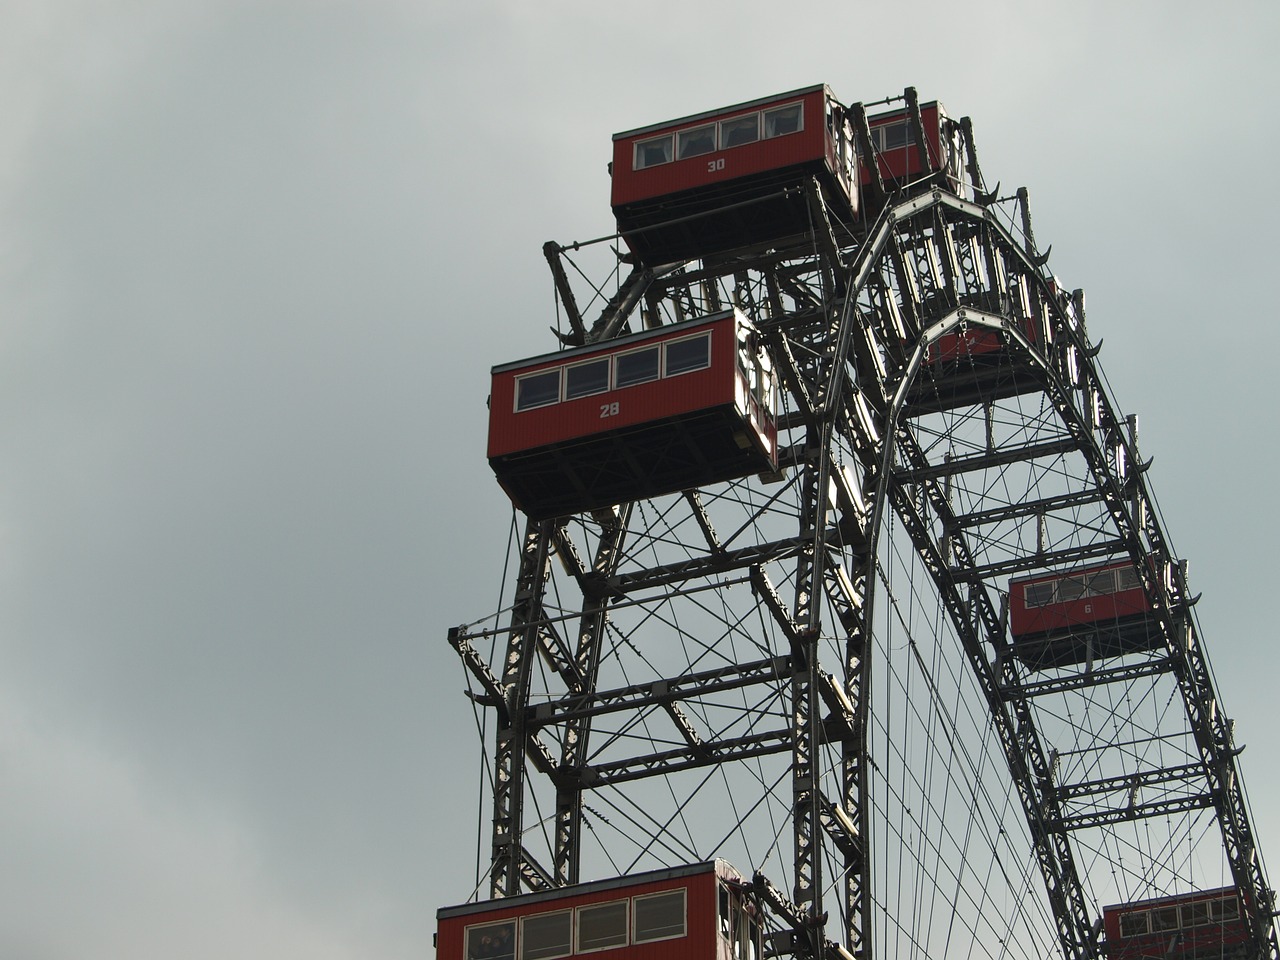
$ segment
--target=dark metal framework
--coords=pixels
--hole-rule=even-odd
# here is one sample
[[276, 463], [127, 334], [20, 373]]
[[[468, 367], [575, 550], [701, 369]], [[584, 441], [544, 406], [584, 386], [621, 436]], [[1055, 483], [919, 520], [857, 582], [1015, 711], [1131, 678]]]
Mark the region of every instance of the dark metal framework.
[[[1232, 727], [1215, 693], [1185, 578], [1151, 500], [1134, 417], [1122, 417], [1105, 390], [1085, 327], [1084, 294], [1061, 291], [1034, 245], [1025, 190], [1005, 201], [975, 190], [976, 202], [929, 183], [893, 197], [865, 230], [831, 221], [815, 183], [808, 184], [813, 228], [799, 247], [744, 249], [704, 262], [635, 267], [588, 327], [554, 245], [545, 248], [575, 343], [737, 306], [757, 323], [786, 391], [779, 436], [785, 480], [748, 479], [577, 516], [524, 524], [509, 604], [493, 620], [450, 632], [477, 690], [471, 696], [493, 714], [491, 897], [574, 883], [596, 874], [724, 856], [757, 873], [757, 889], [776, 914], [774, 949], [802, 956], [942, 955], [963, 940], [1014, 956], [1098, 957], [1100, 904], [1232, 883], [1245, 893], [1255, 955], [1278, 959], [1272, 897], [1249, 819]], [[1154, 651], [1033, 671], [1008, 643], [1005, 588], [1009, 575], [1127, 557], [1140, 569], [1164, 642]], [[984, 333], [991, 349], [939, 359], [943, 347]], [[981, 187], [967, 119], [968, 172]], [[930, 889], [950, 905], [949, 916], [932, 904]], [[1024, 890], [1038, 872], [1041, 894]], [[768, 876], [788, 875], [785, 893]]]

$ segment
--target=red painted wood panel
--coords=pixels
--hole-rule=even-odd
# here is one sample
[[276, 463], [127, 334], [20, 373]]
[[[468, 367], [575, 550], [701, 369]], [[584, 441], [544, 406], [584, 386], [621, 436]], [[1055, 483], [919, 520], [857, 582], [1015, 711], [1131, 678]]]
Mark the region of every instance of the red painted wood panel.
[[1127, 562], [1020, 580], [1012, 581], [1010, 585], [1009, 619], [1011, 635], [1015, 638], [1051, 633], [1066, 632], [1094, 623], [1104, 624], [1122, 618], [1148, 615], [1150, 610], [1145, 593], [1141, 587], [1106, 595], [1085, 597], [1069, 601], [1049, 603], [1043, 606], [1028, 607], [1026, 603], [1026, 590], [1030, 586], [1060, 579], [1065, 576], [1079, 576], [1104, 570], [1130, 568]]
[[[1242, 917], [1217, 923], [1213, 922], [1130, 936], [1121, 936], [1120, 916], [1141, 912], [1154, 912], [1180, 908], [1184, 905], [1238, 896], [1235, 888], [1228, 887], [1178, 896], [1103, 907], [1103, 926], [1106, 937], [1106, 954], [1109, 960], [1143, 960], [1150, 957], [1193, 957], [1197, 960], [1207, 960], [1238, 955], [1236, 949], [1246, 942], [1246, 932]], [[1176, 934], [1177, 938], [1171, 953], [1167, 951]]]
[[[817, 87], [754, 103], [749, 108], [730, 108], [723, 113], [674, 121], [670, 124], [617, 135], [614, 139], [611, 204], [616, 206], [802, 164], [826, 163], [830, 169], [836, 169], [835, 151], [825, 123], [825, 88]], [[638, 142], [715, 122], [762, 111], [799, 100], [804, 104], [803, 130], [797, 132], [654, 166], [639, 170], [634, 169], [634, 145]]]
[[[929, 346], [926, 356], [927, 363], [940, 363], [980, 357], [1005, 349], [1004, 338], [1001, 334], [985, 326], [973, 324], [960, 331], [944, 334]], [[1022, 331], [1033, 345], [1039, 345], [1040, 338], [1035, 321], [1031, 318], [1024, 318], [1021, 323]]]
[[[655, 337], [620, 339], [587, 349], [568, 351], [494, 369], [492, 380], [488, 456], [494, 457], [617, 430], [642, 423], [735, 403], [738, 381], [736, 357], [736, 324], [732, 311], [709, 321], [677, 325]], [[514, 410], [516, 378], [521, 375], [662, 343], [709, 330], [711, 334], [711, 367], [704, 369], [519, 412]]]
[[598, 960], [715, 960], [717, 940], [717, 864], [708, 863], [703, 871], [688, 875], [649, 880], [640, 879], [635, 883], [586, 884], [534, 896], [517, 897], [469, 906], [442, 910], [437, 924], [436, 960], [466, 960], [464, 952], [467, 927], [523, 918], [595, 904], [606, 903], [686, 887], [686, 936], [573, 955]]
[[[940, 131], [943, 115], [936, 101], [921, 105], [920, 110], [925, 139], [930, 153], [929, 163], [923, 162], [913, 132], [909, 132], [907, 145], [889, 150], [881, 151], [878, 156], [881, 177], [886, 180], [900, 180], [917, 177], [941, 169], [939, 162], [941, 157]], [[873, 129], [908, 119], [908, 112], [903, 110], [869, 117], [868, 124]], [[860, 181], [865, 185], [871, 182], [870, 168], [864, 162]]]

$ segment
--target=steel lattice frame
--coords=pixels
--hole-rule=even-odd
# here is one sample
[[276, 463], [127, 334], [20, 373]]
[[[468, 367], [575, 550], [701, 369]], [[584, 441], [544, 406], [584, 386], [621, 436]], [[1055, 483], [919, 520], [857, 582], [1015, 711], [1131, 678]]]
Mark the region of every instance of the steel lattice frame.
[[[1120, 417], [1103, 387], [1084, 325], [1083, 295], [1059, 291], [1036, 254], [1023, 192], [1020, 225], [1004, 218], [1007, 204], [971, 202], [934, 186], [893, 205], [862, 235], [831, 221], [810, 186], [813, 228], [804, 245], [632, 272], [589, 330], [582, 324], [555, 246], [546, 251], [578, 339], [597, 340], [737, 304], [759, 327], [787, 398], [780, 433], [787, 479], [769, 486], [752, 479], [524, 527], [506, 621], [450, 633], [480, 692], [473, 697], [493, 712], [491, 897], [575, 883], [588, 875], [732, 854], [746, 858], [781, 927], [774, 946], [801, 955], [893, 955], [903, 943], [922, 956], [939, 955], [956, 937], [939, 919], [904, 918], [883, 876], [890, 851], [917, 844], [916, 886], [931, 869], [961, 891], [953, 908], [975, 946], [986, 935], [1009, 956], [1099, 957], [1098, 901], [1118, 902], [1195, 887], [1233, 884], [1246, 893], [1256, 955], [1278, 958], [1271, 897], [1249, 821], [1230, 723], [1219, 707], [1180, 565], [1157, 518], [1137, 447], [1136, 420]], [[1004, 588], [1010, 574], [1129, 557], [1140, 570], [1163, 640], [1151, 653], [1032, 671], [1009, 648]], [[902, 734], [876, 713], [873, 689], [913, 724], [932, 709], [955, 756], [975, 756], [969, 772], [945, 773], [948, 797], [964, 777], [973, 821], [1016, 805], [1021, 836], [1005, 823], [990, 832], [988, 874], [1011, 873], [1006, 898], [1017, 898], [1018, 869], [1040, 873], [1044, 900], [1018, 903], [998, 930], [996, 900], [972, 873], [969, 833], [933, 837], [930, 818], [957, 818], [954, 797], [927, 813], [911, 808], [923, 791]], [[929, 349], [978, 329], [1003, 339], [996, 363], [940, 374]], [[909, 673], [928, 680], [927, 708], [892, 690]], [[894, 667], [893, 623], [907, 624], [906, 667]], [[946, 705], [937, 678], [960, 662], [956, 697]], [[982, 722], [961, 733], [961, 697], [980, 705]], [[954, 644], [925, 665], [930, 632]], [[765, 877], [781, 871], [791, 878], [785, 893]]]

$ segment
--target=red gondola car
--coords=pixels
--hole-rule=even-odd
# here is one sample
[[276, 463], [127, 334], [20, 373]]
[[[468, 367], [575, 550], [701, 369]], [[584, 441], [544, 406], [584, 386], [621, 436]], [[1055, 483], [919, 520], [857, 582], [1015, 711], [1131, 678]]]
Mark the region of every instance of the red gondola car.
[[[978, 323], [970, 323], [943, 335], [928, 347], [923, 368], [912, 389], [908, 402], [915, 413], [1001, 399], [1040, 388], [1040, 380], [1035, 376], [1020, 352], [1011, 348], [1006, 335]], [[1047, 311], [1033, 309], [1034, 300], [1041, 295], [1033, 284], [1021, 282], [1010, 285], [1008, 297], [984, 297], [975, 303], [965, 297], [960, 305], [1011, 318], [1032, 345], [1042, 349], [1052, 338], [1052, 329], [1046, 321]]]
[[1109, 960], [1144, 960], [1148, 958], [1179, 958], [1186, 960], [1231, 960], [1249, 955], [1247, 932], [1241, 910], [1241, 899], [1234, 887], [1104, 907], [1103, 924], [1106, 937], [1105, 954]]
[[761, 930], [758, 906], [749, 884], [727, 862], [720, 860], [556, 889], [497, 900], [439, 909], [437, 915], [436, 960], [553, 960], [590, 955], [597, 960], [758, 960], [761, 956]]
[[858, 210], [857, 163], [852, 131], [843, 108], [825, 85], [819, 85], [614, 135], [611, 201], [621, 235], [643, 263], [654, 264], [691, 259], [802, 234], [810, 228], [812, 214], [800, 186], [815, 176], [834, 217], [851, 224]]
[[751, 324], [740, 311], [730, 310], [707, 317], [493, 368], [488, 455], [494, 474], [517, 506], [534, 519], [560, 516], [777, 470], [777, 432], [774, 416], [775, 389], [771, 366]]
[[[1041, 297], [1041, 292], [1030, 279], [1011, 285], [1007, 303], [973, 303], [975, 307], [999, 314], [1011, 313], [1030, 343], [1043, 349], [1053, 340], [1052, 327], [1036, 316], [1045, 317], [1049, 310], [1043, 303], [1038, 311], [1032, 307]], [[985, 327], [975, 326], [943, 336], [929, 349], [928, 363], [940, 363], [972, 361], [1005, 349], [1002, 336]], [[1048, 283], [1049, 293], [1065, 308], [1070, 298], [1055, 275]]]
[[1162, 643], [1161, 633], [1136, 568], [1128, 561], [1013, 580], [1009, 584], [1009, 624], [1015, 655], [1033, 669], [1073, 664], [1155, 648]]
[[[881, 177], [888, 190], [904, 187], [913, 181], [938, 175], [945, 177], [947, 188], [963, 197], [962, 155], [959, 137], [959, 123], [948, 116], [942, 103], [931, 101], [920, 105], [926, 155], [922, 156], [911, 126], [910, 112], [904, 108], [868, 117], [873, 150], [876, 154]], [[863, 186], [872, 180], [871, 167], [864, 161], [860, 177]]]
[[[926, 363], [933, 364], [979, 363], [1006, 349], [1004, 337], [987, 327], [975, 324], [944, 335], [931, 345], [926, 356]], [[1031, 305], [1033, 297], [1038, 295], [1036, 291], [1023, 283], [1012, 287], [1009, 304], [982, 303], [973, 305], [978, 309], [988, 306], [990, 312], [1000, 315], [1012, 314], [1014, 319], [1032, 345], [1041, 346], [1047, 340], [1049, 331], [1041, 329]]]

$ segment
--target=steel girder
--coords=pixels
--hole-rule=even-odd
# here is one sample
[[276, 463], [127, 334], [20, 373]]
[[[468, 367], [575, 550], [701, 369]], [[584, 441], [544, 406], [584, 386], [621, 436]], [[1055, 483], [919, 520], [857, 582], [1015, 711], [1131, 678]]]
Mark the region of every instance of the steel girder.
[[[842, 300], [833, 292], [841, 267], [830, 244], [806, 257], [761, 256], [750, 269], [735, 266], [738, 302], [761, 311], [756, 317], [791, 395], [790, 447], [783, 458], [793, 475], [776, 494], [745, 508], [720, 494], [714, 505], [722, 518], [730, 505], [741, 513], [726, 531], [693, 491], [675, 503], [696, 535], [656, 562], [636, 562], [656, 541], [664, 517], [609, 523], [597, 516], [544, 524], [528, 531], [513, 613], [505, 630], [491, 631], [506, 648], [502, 679], [489, 677], [464, 643], [478, 635], [460, 634], [454, 641], [493, 704], [501, 703], [496, 761], [492, 896], [511, 895], [522, 878], [549, 876], [554, 884], [570, 883], [577, 877], [586, 792], [774, 756], [789, 756], [794, 859], [792, 892], [799, 950], [825, 954], [823, 843], [835, 844], [846, 861], [841, 870], [861, 907], [848, 925], [862, 938], [871, 899], [859, 886], [867, 874], [864, 818], [859, 815], [864, 750], [858, 678], [823, 671], [816, 639], [829, 628], [846, 637], [847, 663], [860, 670], [866, 640], [859, 611], [866, 582], [864, 517], [857, 504], [866, 481], [833, 459], [831, 434], [845, 430], [858, 405], [840, 396], [836, 342], [851, 339]], [[686, 600], [736, 584], [748, 583], [786, 645], [784, 653], [710, 670], [684, 670], [635, 687], [601, 688], [596, 678], [609, 627], [620, 610], [662, 609], [674, 598]], [[586, 338], [619, 332], [637, 304], [672, 306], [677, 314], [720, 282], [718, 274], [669, 270], [627, 284]], [[518, 868], [536, 860], [518, 839], [529, 829], [521, 802], [530, 764], [557, 787], [552, 870]], [[677, 734], [666, 749], [633, 750], [609, 761], [591, 755], [592, 722], [606, 715], [619, 718], [614, 729], [645, 725], [660, 714]], [[690, 712], [733, 690], [765, 704], [756, 717], [719, 732]], [[546, 605], [553, 559], [583, 594], [577, 613], [551, 614]], [[564, 685], [558, 696], [540, 701], [529, 685], [535, 657]], [[825, 790], [821, 783], [831, 750], [855, 769]], [[577, 644], [561, 640], [562, 625], [577, 619]], [[592, 564], [585, 563], [584, 536], [594, 539]], [[784, 600], [774, 582], [785, 584]]]

